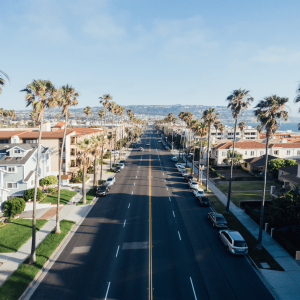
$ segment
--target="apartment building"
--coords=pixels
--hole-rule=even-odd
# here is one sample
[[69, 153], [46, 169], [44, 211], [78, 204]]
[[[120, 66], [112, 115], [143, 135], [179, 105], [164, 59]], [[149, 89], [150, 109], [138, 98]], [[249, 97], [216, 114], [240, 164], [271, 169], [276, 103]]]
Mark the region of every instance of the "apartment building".
[[[273, 137], [273, 138], [278, 139], [284, 139], [288, 141], [289, 142], [300, 142], [300, 133], [298, 132], [292, 132], [292, 130], [287, 130], [285, 131], [277, 131]], [[266, 138], [266, 134], [267, 133], [263, 132], [260, 134], [260, 138]]]
[[[300, 159], [300, 142], [296, 143], [289, 143], [285, 140], [283, 140], [279, 143], [270, 142], [269, 147], [268, 154], [278, 158], [291, 159]], [[258, 157], [265, 155], [266, 147], [265, 142], [249, 141], [240, 141], [235, 143], [235, 151], [243, 155], [243, 159], [247, 159], [251, 158]], [[227, 153], [230, 149], [232, 151], [233, 142], [224, 142], [226, 143], [221, 143], [212, 148], [211, 152], [211, 156], [214, 161], [216, 165], [223, 165], [223, 160], [227, 157]]]
[[[65, 175], [70, 175], [77, 171], [80, 166], [77, 157], [78, 151], [77, 143], [84, 140], [103, 133], [103, 128], [91, 128], [79, 127], [77, 128], [67, 128], [65, 146], [63, 155], [62, 170]], [[42, 140], [42, 144], [52, 150], [51, 169], [51, 175], [57, 176], [59, 172], [59, 162], [62, 145], [64, 130], [64, 123], [62, 121], [53, 127], [48, 123], [43, 124]], [[32, 144], [37, 143], [39, 134], [38, 129], [26, 130], [9, 130], [0, 130], [0, 144], [17, 143]]]
[[[236, 134], [236, 139], [241, 139], [252, 140], [260, 138], [259, 135], [259, 134], [256, 129], [251, 126], [246, 126], [246, 128], [242, 131], [241, 132], [238, 128]], [[225, 129], [223, 133], [222, 133], [218, 130], [216, 130], [213, 126], [211, 129], [211, 136], [216, 138], [217, 139], [226, 139], [233, 140], [234, 136], [234, 128], [230, 126], [225, 125]]]

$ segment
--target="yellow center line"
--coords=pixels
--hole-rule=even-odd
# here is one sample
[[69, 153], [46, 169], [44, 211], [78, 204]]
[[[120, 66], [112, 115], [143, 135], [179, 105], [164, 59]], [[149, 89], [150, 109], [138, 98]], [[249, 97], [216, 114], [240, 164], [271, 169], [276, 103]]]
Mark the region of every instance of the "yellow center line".
[[[151, 155], [149, 155], [149, 284], [148, 288], [149, 292], [149, 300], [152, 300], [153, 298], [153, 294], [152, 275], [152, 213], [151, 194]], [[151, 153], [151, 143], [149, 149]], [[151, 140], [151, 136], [150, 134], [150, 138]]]

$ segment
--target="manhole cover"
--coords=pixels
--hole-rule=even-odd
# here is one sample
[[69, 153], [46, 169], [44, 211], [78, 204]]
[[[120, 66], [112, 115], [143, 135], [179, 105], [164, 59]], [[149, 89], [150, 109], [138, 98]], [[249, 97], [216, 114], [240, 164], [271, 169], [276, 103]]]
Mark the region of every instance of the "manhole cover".
[[263, 267], [261, 268], [268, 269], [271, 267], [268, 265], [268, 263], [263, 262], [259, 264]]

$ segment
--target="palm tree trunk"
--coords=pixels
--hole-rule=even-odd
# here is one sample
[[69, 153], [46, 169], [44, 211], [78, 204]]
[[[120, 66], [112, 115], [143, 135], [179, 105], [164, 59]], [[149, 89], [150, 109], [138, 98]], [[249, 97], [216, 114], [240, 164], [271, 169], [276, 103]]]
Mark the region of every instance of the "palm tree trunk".
[[94, 161], [94, 183], [93, 181], [94, 189], [98, 188], [97, 187], [97, 157], [95, 154]]
[[193, 176], [194, 172], [194, 164], [195, 150], [195, 139], [194, 142], [193, 153], [192, 168], [191, 173]]
[[[172, 151], [173, 151], [173, 126], [172, 126]], [[173, 124], [172, 124], [173, 125]]]
[[110, 140], [110, 169], [112, 169], [112, 155], [111, 151], [112, 147], [112, 138], [114, 137], [111, 137]]
[[199, 155], [198, 170], [198, 183], [200, 180], [200, 168], [201, 162], [200, 164], [201, 159], [201, 155], [202, 143], [202, 138], [201, 140], [201, 145], [199, 151]]
[[68, 118], [68, 113], [66, 113], [65, 120], [65, 125], [63, 139], [62, 143], [62, 147], [60, 155], [59, 170], [58, 187], [57, 196], [57, 200], [56, 219], [56, 233], [60, 233], [60, 227], [59, 210], [60, 198], [61, 180], [62, 164], [63, 158], [63, 154], [65, 142], [66, 135], [66, 131]]
[[210, 141], [210, 132], [211, 128], [210, 127], [212, 126], [208, 125], [209, 126], [208, 131], [208, 141], [207, 156], [207, 169], [206, 184], [206, 191], [208, 191], [208, 187], [209, 175], [209, 157]]
[[238, 119], [236, 117], [235, 121], [234, 136], [233, 144], [232, 155], [231, 161], [230, 176], [229, 183], [228, 196], [226, 210], [226, 214], [229, 214], [230, 199], [231, 193], [231, 188], [233, 172], [234, 157], [235, 143], [236, 134], [237, 124]]
[[86, 179], [85, 181], [86, 177], [86, 165], [83, 165], [83, 175], [82, 188], [83, 198], [82, 203], [85, 204], [86, 204]]
[[262, 198], [260, 216], [260, 222], [259, 233], [258, 237], [257, 244], [256, 248], [261, 250], [262, 248], [262, 235], [264, 216], [265, 197], [266, 187], [267, 172], [268, 156], [268, 147], [269, 143], [268, 132], [266, 132], [267, 137], [266, 146], [266, 152], [264, 176], [264, 182]]
[[42, 128], [43, 120], [44, 116], [42, 115], [41, 119], [39, 135], [38, 142], [37, 155], [37, 159], [35, 175], [35, 184], [34, 193], [33, 206], [32, 225], [32, 240], [31, 253], [29, 261], [29, 264], [35, 263], [36, 259], [36, 205], [37, 193], [37, 189], [39, 185], [38, 173], [39, 169], [40, 151], [41, 146]]
[[103, 164], [104, 148], [105, 133], [106, 131], [106, 111], [104, 108], [104, 126], [103, 141], [102, 146], [101, 157], [101, 161], [100, 176], [100, 180], [102, 183], [103, 173]]

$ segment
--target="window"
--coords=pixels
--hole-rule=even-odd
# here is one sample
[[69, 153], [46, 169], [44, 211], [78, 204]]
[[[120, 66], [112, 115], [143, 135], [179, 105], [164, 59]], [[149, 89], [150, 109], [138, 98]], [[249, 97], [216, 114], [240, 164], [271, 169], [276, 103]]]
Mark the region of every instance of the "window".
[[49, 154], [47, 152], [46, 156], [46, 160], [49, 160]]
[[17, 183], [7, 183], [7, 188], [12, 189], [16, 189], [17, 187]]
[[287, 150], [287, 155], [290, 155], [290, 150]]
[[34, 184], [34, 180], [31, 180], [31, 186], [35, 185]]
[[50, 167], [48, 165], [47, 167], [47, 172], [51, 171], [50, 170]]
[[263, 155], [264, 153], [264, 151], [260, 151], [260, 155]]
[[254, 156], [254, 151], [250, 151], [250, 156]]
[[278, 155], [278, 150], [275, 150], [274, 153], [276, 155]]
[[224, 150], [222, 153], [222, 156], [226, 156], [226, 152]]
[[283, 175], [283, 171], [281, 171], [280, 173], [281, 177]]
[[17, 154], [21, 153], [21, 151], [19, 150], [14, 150], [14, 153]]
[[297, 153], [297, 155], [300, 155], [300, 150], [298, 150]]
[[15, 173], [15, 167], [8, 167], [7, 170], [8, 173]]
[[247, 155], [247, 151], [245, 151], [245, 155]]

